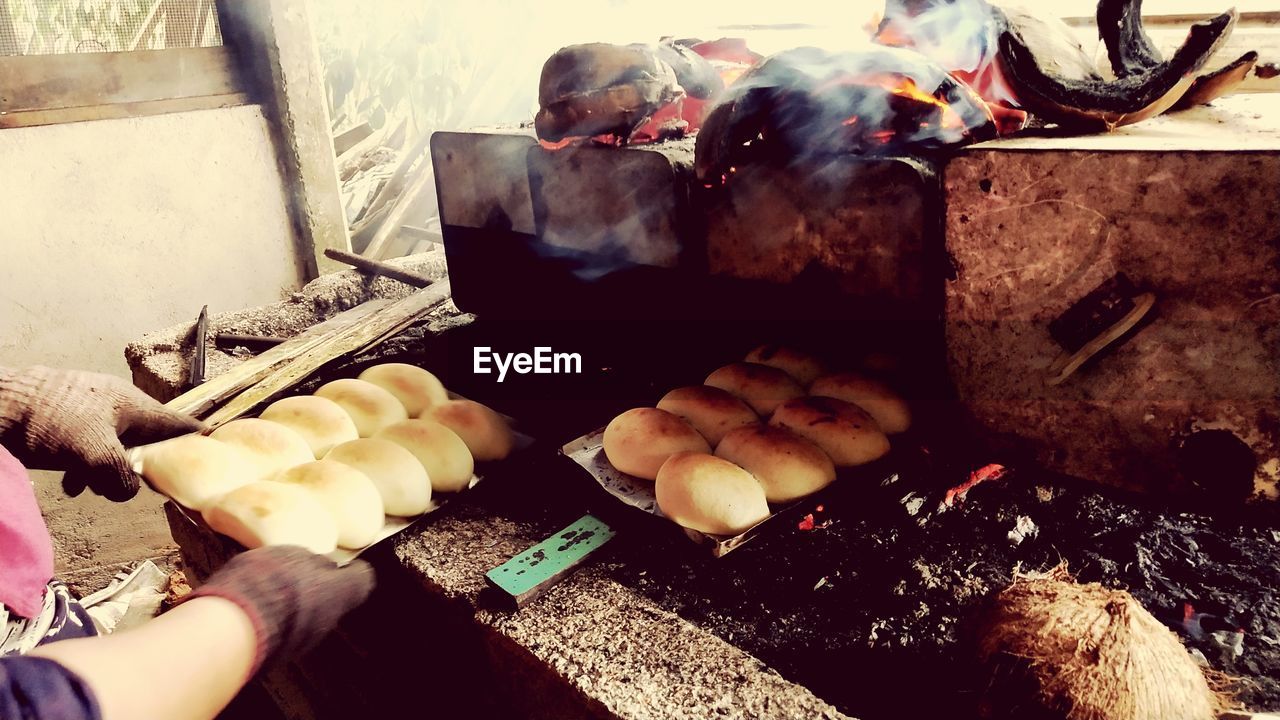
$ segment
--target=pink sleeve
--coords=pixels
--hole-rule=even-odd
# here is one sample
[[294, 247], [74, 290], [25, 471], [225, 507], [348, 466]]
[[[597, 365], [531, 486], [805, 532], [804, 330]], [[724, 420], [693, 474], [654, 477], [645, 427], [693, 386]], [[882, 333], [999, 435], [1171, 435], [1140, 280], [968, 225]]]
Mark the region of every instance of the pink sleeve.
[[34, 491], [25, 468], [6, 450], [0, 445], [0, 603], [17, 615], [28, 618], [35, 616], [41, 611], [45, 589], [53, 573], [53, 551], [50, 536], [37, 504]]

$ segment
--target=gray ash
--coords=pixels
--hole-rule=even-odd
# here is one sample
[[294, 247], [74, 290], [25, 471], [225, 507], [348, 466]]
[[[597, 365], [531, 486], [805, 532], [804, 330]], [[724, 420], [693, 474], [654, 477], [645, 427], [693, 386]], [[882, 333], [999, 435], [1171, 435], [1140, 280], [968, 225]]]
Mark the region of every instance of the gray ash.
[[902, 489], [853, 492], [848, 488], [822, 502], [829, 526], [800, 530], [808, 505], [775, 536], [763, 538], [716, 562], [673, 539], [662, 549], [645, 542], [626, 548], [612, 575], [673, 611], [736, 644], [856, 718], [900, 717], [903, 708], [963, 717], [982, 679], [974, 675], [971, 624], [992, 593], [1008, 585], [1015, 570], [1047, 570], [1065, 561], [1080, 580], [1128, 590], [1149, 610], [1178, 633], [1190, 650], [1214, 668], [1239, 678], [1238, 699], [1250, 709], [1280, 710], [1280, 533], [1272, 520], [1228, 521], [1151, 506], [1148, 502], [1079, 483], [1017, 475], [975, 486], [961, 506], [936, 514], [937, 494], [919, 493], [917, 503]]

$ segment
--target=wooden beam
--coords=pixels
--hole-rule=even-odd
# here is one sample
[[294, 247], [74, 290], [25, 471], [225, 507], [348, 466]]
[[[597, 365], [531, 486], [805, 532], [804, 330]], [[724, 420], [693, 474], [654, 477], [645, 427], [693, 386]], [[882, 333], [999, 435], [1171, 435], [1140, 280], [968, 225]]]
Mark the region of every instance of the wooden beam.
[[334, 141], [335, 156], [340, 156], [369, 137], [374, 134], [374, 130], [367, 122], [363, 122], [335, 136]]
[[206, 417], [205, 421], [213, 428], [242, 416], [300, 383], [329, 362], [370, 349], [397, 335], [421, 318], [450, 299], [450, 287], [447, 279], [379, 309], [362, 321], [326, 335], [312, 346], [271, 370], [267, 375]]
[[148, 116], [231, 107], [249, 104], [249, 97], [243, 93], [129, 103], [85, 106], [47, 110], [32, 110], [0, 115], [0, 129], [60, 124], [78, 122]]
[[0, 114], [39, 110], [135, 103], [196, 97], [232, 95], [245, 91], [245, 87], [235, 67], [232, 55], [226, 48], [191, 48], [173, 50], [0, 57]]
[[276, 368], [316, 346], [330, 337], [360, 323], [377, 311], [391, 304], [385, 300], [373, 300], [354, 307], [308, 329], [302, 333], [276, 346], [197, 387], [184, 393], [169, 401], [165, 406], [178, 412], [199, 416], [208, 412], [218, 405], [228, 400], [244, 389], [263, 379]]
[[305, 0], [216, 0], [224, 41], [232, 46], [242, 68], [253, 74], [257, 92], [270, 115], [287, 188], [291, 190], [291, 212], [301, 247], [300, 254], [310, 275], [340, 270], [344, 266], [323, 256], [327, 247], [350, 252], [350, 241], [335, 168], [333, 140], [321, 65], [311, 29]]

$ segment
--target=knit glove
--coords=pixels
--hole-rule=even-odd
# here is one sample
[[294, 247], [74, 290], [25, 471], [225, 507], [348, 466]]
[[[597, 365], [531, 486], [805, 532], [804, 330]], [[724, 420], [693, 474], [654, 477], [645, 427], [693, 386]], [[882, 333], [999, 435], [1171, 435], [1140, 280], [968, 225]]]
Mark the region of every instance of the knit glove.
[[139, 479], [129, 466], [121, 437], [133, 444], [144, 444], [203, 429], [199, 420], [169, 410], [124, 379], [104, 374], [36, 367], [17, 369], [0, 366], [0, 443], [29, 468], [69, 471], [63, 482], [67, 494], [76, 495], [86, 487], [114, 501], [129, 500], [139, 491]]
[[251, 619], [258, 642], [257, 652], [251, 675], [267, 660], [296, 655], [318, 644], [337, 624], [344, 615], [364, 602], [372, 591], [375, 581], [374, 574], [367, 562], [357, 560], [340, 569], [332, 560], [296, 546], [270, 546], [247, 551], [233, 558], [189, 596], [188, 600], [203, 596], [221, 597], [239, 606]]

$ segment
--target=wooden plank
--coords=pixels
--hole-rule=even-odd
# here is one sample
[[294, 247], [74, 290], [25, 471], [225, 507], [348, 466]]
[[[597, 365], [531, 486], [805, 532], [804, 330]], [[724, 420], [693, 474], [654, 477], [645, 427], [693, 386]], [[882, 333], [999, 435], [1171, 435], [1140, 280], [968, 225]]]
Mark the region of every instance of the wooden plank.
[[406, 188], [387, 213], [378, 230], [363, 253], [364, 256], [375, 259], [385, 259], [390, 255], [388, 251], [393, 240], [398, 237], [400, 230], [416, 198], [429, 187], [434, 187], [434, 175], [428, 162], [419, 168], [419, 174]]
[[182, 413], [200, 416], [210, 411], [213, 407], [267, 376], [273, 369], [319, 344], [332, 334], [337, 333], [359, 322], [390, 303], [384, 299], [366, 302], [314, 326], [285, 342], [243, 363], [234, 369], [212, 379], [200, 386], [182, 394], [166, 403], [166, 407]]
[[27, 127], [89, 121], [151, 116], [175, 113], [232, 107], [249, 104], [250, 98], [244, 93], [143, 102], [87, 106], [46, 110], [33, 110], [0, 115], [0, 129], [8, 128]]
[[365, 139], [374, 134], [373, 128], [366, 122], [357, 125], [339, 134], [334, 137], [334, 148], [336, 156], [340, 156], [348, 150], [355, 146]]
[[327, 334], [317, 342], [269, 371], [266, 376], [206, 417], [206, 423], [215, 427], [245, 414], [304, 380], [324, 365], [336, 359], [370, 349], [401, 332], [417, 320], [448, 300], [451, 295], [449, 281], [444, 280], [380, 309], [361, 322]]
[[352, 250], [335, 165], [334, 149], [323, 73], [311, 28], [306, 0], [218, 0], [217, 5], [224, 41], [233, 47], [240, 65], [252, 79], [266, 103], [290, 199], [290, 211], [298, 231], [299, 250], [310, 276], [341, 270], [344, 266], [323, 256], [324, 249]]
[[0, 57], [0, 114], [26, 111], [133, 103], [196, 97], [232, 95], [246, 90], [235, 69], [230, 51], [226, 48], [188, 48], [176, 50]]

